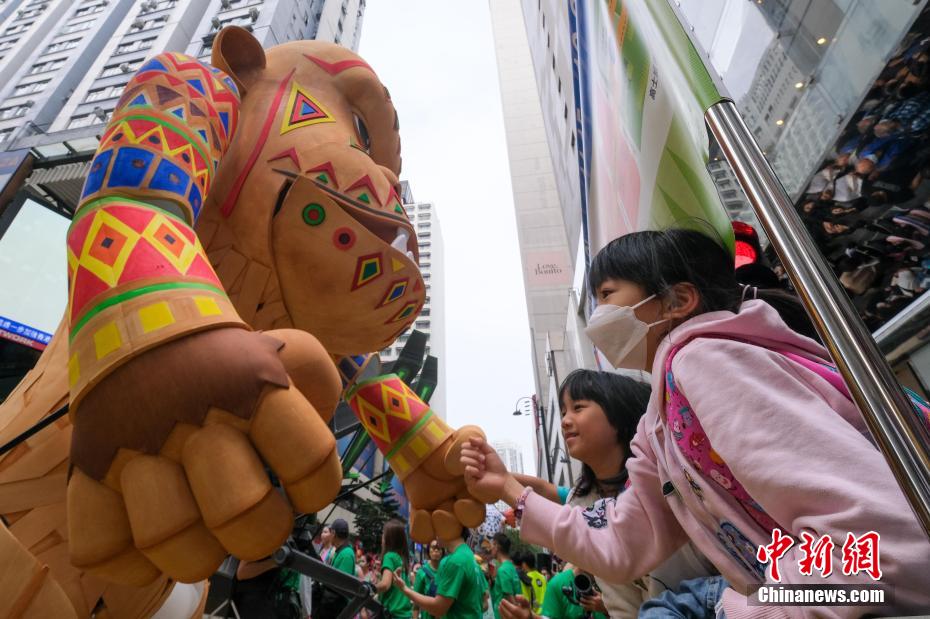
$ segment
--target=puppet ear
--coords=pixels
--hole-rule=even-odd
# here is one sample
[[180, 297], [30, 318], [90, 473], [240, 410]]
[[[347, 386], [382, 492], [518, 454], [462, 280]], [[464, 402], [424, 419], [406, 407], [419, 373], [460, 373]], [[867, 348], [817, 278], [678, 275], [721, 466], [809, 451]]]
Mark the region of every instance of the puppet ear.
[[266, 57], [262, 47], [249, 31], [237, 26], [227, 26], [218, 33], [213, 41], [211, 62], [213, 66], [227, 73], [235, 82], [239, 90], [240, 97], [244, 97], [250, 86], [258, 77], [266, 65]]

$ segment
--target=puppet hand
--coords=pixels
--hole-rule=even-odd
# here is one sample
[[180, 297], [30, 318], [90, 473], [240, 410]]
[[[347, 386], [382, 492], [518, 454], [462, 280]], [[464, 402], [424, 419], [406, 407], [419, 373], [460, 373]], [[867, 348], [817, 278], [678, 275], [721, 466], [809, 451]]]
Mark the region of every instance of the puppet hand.
[[287, 537], [293, 526], [293, 511], [282, 493], [271, 485], [266, 464], [280, 481], [295, 510], [313, 513], [330, 502], [340, 489], [342, 474], [334, 438], [326, 425], [341, 392], [338, 373], [319, 341], [308, 334], [290, 329], [261, 334], [235, 328], [220, 328], [189, 335], [139, 354], [104, 377], [73, 408], [72, 471], [67, 490], [69, 541], [72, 564], [110, 581], [139, 586], [154, 580], [162, 572], [184, 583], [209, 578], [229, 552], [245, 561], [268, 557]]
[[463, 527], [474, 528], [484, 522], [486, 497], [471, 492], [464, 482], [464, 470], [460, 462], [462, 445], [472, 438], [485, 436], [477, 426], [464, 426], [453, 433], [443, 446], [418, 469], [407, 478], [404, 483], [411, 506], [410, 532], [413, 539], [425, 544], [433, 539], [450, 540], [460, 536]]

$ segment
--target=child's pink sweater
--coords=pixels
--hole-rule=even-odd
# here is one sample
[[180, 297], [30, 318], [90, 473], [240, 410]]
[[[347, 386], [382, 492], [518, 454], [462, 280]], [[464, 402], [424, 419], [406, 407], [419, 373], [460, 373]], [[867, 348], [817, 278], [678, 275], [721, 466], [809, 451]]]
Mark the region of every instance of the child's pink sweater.
[[[740, 313], [714, 312], [697, 316], [673, 330], [660, 346], [653, 367], [653, 396], [632, 443], [632, 456], [627, 463], [632, 486], [606, 509], [606, 524], [585, 516], [583, 508], [558, 505], [532, 493], [527, 499], [521, 527], [522, 539], [551, 548], [556, 554], [609, 581], [628, 582], [653, 570], [690, 538], [734, 587], [723, 596], [727, 619], [746, 617], [850, 617], [869, 612], [864, 607], [748, 607], [744, 592], [763, 580], [753, 559], [757, 546], [772, 540], [727, 491], [711, 479], [701, 476], [680, 452], [666, 426], [663, 406], [665, 361], [672, 347], [700, 334], [724, 334], [758, 344], [703, 338], [690, 342], [675, 355], [672, 366], [677, 386], [690, 402], [712, 446], [749, 493], [780, 526], [799, 540], [779, 562], [783, 584], [871, 583], [869, 576], [847, 577], [842, 574], [842, 547], [848, 531], [858, 536], [872, 529], [881, 535], [880, 558], [883, 575], [879, 584], [894, 587], [895, 605], [874, 608], [878, 614], [913, 613], [930, 610], [930, 542], [921, 529], [880, 452], [866, 439], [867, 430], [856, 407], [821, 377], [766, 347], [827, 359], [827, 352], [813, 341], [788, 329], [773, 308], [761, 301], [744, 302]], [[826, 579], [801, 576], [798, 567], [801, 531], [833, 538], [833, 575]]]

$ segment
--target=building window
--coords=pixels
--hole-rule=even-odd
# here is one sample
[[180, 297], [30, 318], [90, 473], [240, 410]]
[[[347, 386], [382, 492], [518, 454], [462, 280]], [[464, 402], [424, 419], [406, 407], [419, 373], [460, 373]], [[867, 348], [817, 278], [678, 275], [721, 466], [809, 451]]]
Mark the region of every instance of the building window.
[[262, 4], [264, 0], [221, 0], [221, 10], [224, 11], [232, 10]]
[[35, 17], [41, 14], [45, 7], [44, 5], [40, 7], [26, 9], [19, 11], [18, 14], [19, 19], [25, 19]]
[[428, 238], [431, 236], [431, 232], [428, 230], [423, 230], [425, 231], [418, 232], [418, 237], [423, 238]]
[[414, 326], [418, 329], [424, 329], [429, 328], [430, 324], [431, 323], [427, 320], [417, 320]]
[[429, 229], [431, 225], [429, 221], [420, 221], [418, 224], [418, 228], [421, 229]]
[[132, 33], [140, 32], [160, 27], [166, 24], [168, 20], [168, 15], [164, 15], [156, 18], [143, 20], [139, 19], [135, 20], [131, 26], [129, 32]]
[[79, 9], [74, 13], [74, 17], [79, 17], [89, 15], [103, 11], [105, 5], [99, 4], [95, 5], [83, 7]]
[[142, 10], [138, 13], [142, 15], [157, 11], [173, 8], [177, 5], [177, 0], [163, 0], [158, 2], [150, 2], [147, 4], [143, 3]]
[[3, 120], [20, 117], [24, 116], [32, 105], [31, 102], [27, 104], [16, 105], [0, 109], [0, 120]]
[[75, 48], [79, 43], [81, 39], [70, 39], [70, 40], [55, 42], [49, 45], [43, 54], [49, 54], [63, 51]]
[[90, 90], [84, 100], [85, 103], [99, 101], [114, 98], [118, 98], [121, 94], [124, 88], [124, 84], [120, 84], [107, 87], [91, 90]]
[[11, 139], [12, 135], [14, 131], [14, 128], [9, 128], [7, 129], [0, 130], [0, 143], [4, 143], [10, 139]]
[[427, 269], [431, 267], [431, 263], [427, 261], [421, 261], [419, 266], [420, 266], [421, 270], [423, 268], [427, 268]]
[[5, 51], [12, 48], [18, 42], [18, 38], [6, 41], [0, 42], [0, 52]]
[[96, 20], [88, 20], [82, 22], [68, 25], [63, 28], [58, 34], [69, 34], [86, 30], [90, 29], [94, 24]]
[[47, 61], [33, 65], [29, 72], [30, 75], [56, 70], [62, 67], [65, 63], [65, 59], [59, 59], [57, 60]]
[[25, 31], [35, 22], [29, 21], [31, 22], [13, 24], [4, 31], [3, 36], [20, 33]]
[[73, 117], [72, 118], [68, 125], [68, 129], [77, 128], [106, 123], [109, 118], [111, 112], [107, 111], [104, 116], [104, 118], [100, 118], [96, 113], [94, 113]]
[[425, 307], [421, 309], [420, 316], [430, 316], [430, 308], [426, 307]]
[[246, 27], [251, 30], [251, 24], [258, 19], [259, 13], [258, 9], [253, 8], [246, 14], [224, 19], [213, 18], [211, 32], [217, 32], [227, 25], [236, 25]]
[[137, 51], [146, 50], [152, 47], [152, 46], [157, 37], [148, 37], [150, 38], [141, 39], [126, 43], [122, 43], [115, 49], [115, 54], [123, 54]]
[[12, 96], [17, 96], [39, 92], [43, 90], [50, 80], [46, 80], [32, 83], [18, 85], [14, 91]]
[[140, 66], [144, 59], [138, 59], [129, 62], [111, 65], [107, 65], [100, 74], [100, 78], [103, 78], [133, 72]]

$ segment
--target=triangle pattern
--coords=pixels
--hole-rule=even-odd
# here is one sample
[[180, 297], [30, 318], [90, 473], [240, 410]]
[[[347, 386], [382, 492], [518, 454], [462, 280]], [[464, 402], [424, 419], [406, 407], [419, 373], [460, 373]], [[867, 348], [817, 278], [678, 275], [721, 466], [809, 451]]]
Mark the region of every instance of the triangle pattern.
[[156, 85], [156, 93], [158, 97], [159, 104], [164, 104], [174, 100], [182, 96], [173, 90], [160, 85]]
[[329, 122], [335, 122], [334, 118], [325, 110], [321, 104], [295, 82], [291, 86], [291, 90], [286, 108], [286, 112], [281, 125], [281, 135], [294, 129], [318, 123]]

